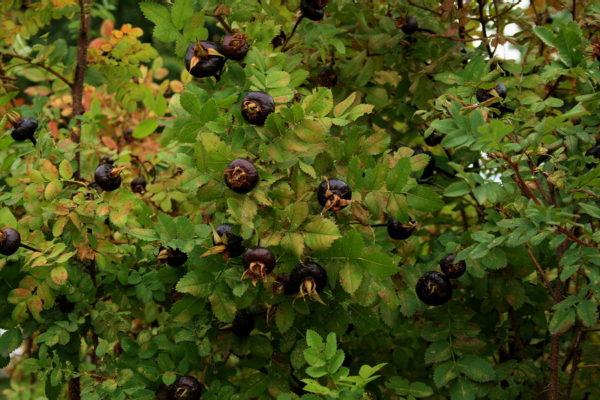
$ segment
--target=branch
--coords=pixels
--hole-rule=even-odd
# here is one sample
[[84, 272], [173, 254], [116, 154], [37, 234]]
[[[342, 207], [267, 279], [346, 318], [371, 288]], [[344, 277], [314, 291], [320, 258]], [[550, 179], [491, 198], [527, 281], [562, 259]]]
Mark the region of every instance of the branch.
[[30, 64], [34, 66], [39, 67], [58, 78], [70, 87], [74, 85], [64, 76], [50, 67], [38, 62], [34, 62], [32, 58], [11, 53], [0, 52], [0, 56], [5, 56], [20, 59], [25, 61]]
[[525, 244], [526, 249], [536, 268], [541, 278], [544, 285], [552, 297], [556, 302], [560, 301], [553, 290], [548, 279], [545, 274], [544, 270], [539, 262], [535, 256], [531, 248], [528, 244]]
[[484, 15], [484, 0], [477, 0], [479, 11], [479, 20], [481, 24], [483, 40], [484, 44], [485, 42], [486, 49], [490, 58], [493, 58], [493, 53], [489, 44], [488, 35], [487, 37], [486, 21], [487, 21]]
[[597, 250], [598, 251], [600, 251], [600, 248], [596, 245], [595, 244], [586, 242], [582, 240], [577, 237], [569, 230], [563, 227], [558, 226], [556, 230], [557, 231], [566, 235], [568, 239], [582, 246], [593, 248]]
[[505, 154], [501, 154], [500, 157], [504, 159], [505, 161], [509, 163], [510, 167], [513, 169], [517, 183], [525, 195], [534, 201], [537, 205], [541, 205], [541, 201], [539, 199], [531, 190], [526, 184], [521, 175], [517, 164], [511, 160], [509, 156]]
[[284, 52], [288, 49], [287, 46], [290, 41], [294, 35], [297, 29], [304, 17], [304, 14], [302, 14], [298, 19], [295, 24], [289, 36], [287, 37], [286, 38], [284, 43], [282, 47], [282, 52]]

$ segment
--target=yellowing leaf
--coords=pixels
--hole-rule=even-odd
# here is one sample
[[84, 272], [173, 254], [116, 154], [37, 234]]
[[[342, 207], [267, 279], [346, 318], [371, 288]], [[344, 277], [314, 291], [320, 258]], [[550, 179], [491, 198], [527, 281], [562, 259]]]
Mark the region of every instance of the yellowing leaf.
[[304, 231], [305, 231], [304, 236], [306, 245], [314, 250], [325, 250], [331, 246], [333, 242], [341, 236], [338, 228], [333, 221], [325, 218], [317, 218], [305, 226]]

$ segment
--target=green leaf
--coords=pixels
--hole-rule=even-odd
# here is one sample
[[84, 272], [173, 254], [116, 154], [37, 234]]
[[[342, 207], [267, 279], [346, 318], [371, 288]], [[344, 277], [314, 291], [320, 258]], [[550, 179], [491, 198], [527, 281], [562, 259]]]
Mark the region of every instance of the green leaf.
[[16, 230], [18, 226], [16, 219], [8, 207], [4, 207], [0, 209], [0, 228], [11, 227]]
[[214, 315], [221, 321], [226, 322], [230, 322], [234, 319], [236, 311], [236, 305], [231, 295], [230, 290], [228, 286], [224, 284], [219, 284], [215, 289], [211, 295], [209, 296], [209, 300], [211, 304]]
[[460, 181], [462, 182], [455, 182], [447, 186], [443, 194], [447, 197], [459, 197], [469, 193], [470, 192], [470, 188], [466, 182]]
[[330, 332], [332, 333], [329, 333], [326, 339], [325, 352], [325, 356], [327, 360], [333, 358], [336, 353], [337, 349], [337, 338], [335, 332]]
[[305, 97], [302, 103], [302, 107], [306, 115], [314, 115], [320, 117], [324, 117], [332, 110], [333, 106], [333, 98], [331, 90], [327, 88], [319, 88], [317, 91]]
[[133, 138], [143, 138], [152, 134], [158, 127], [158, 122], [154, 119], [147, 119], [138, 124], [135, 129], [133, 133]]
[[578, 304], [576, 310], [577, 314], [579, 318], [586, 327], [592, 327], [596, 324], [597, 318], [597, 306], [593, 301], [589, 300], [584, 300]]
[[282, 71], [271, 71], [267, 73], [265, 84], [266, 88], [275, 88], [286, 87], [290, 82], [290, 76], [288, 72]]
[[448, 361], [435, 366], [434, 373], [433, 377], [435, 385], [440, 388], [444, 386], [449, 382], [456, 378], [459, 374], [454, 361]]
[[339, 279], [342, 286], [349, 294], [354, 294], [359, 287], [362, 282], [363, 274], [362, 270], [360, 266], [354, 263], [350, 262], [344, 262], [341, 266], [339, 273]]
[[426, 350], [425, 355], [425, 362], [429, 364], [448, 360], [451, 356], [451, 348], [450, 343], [444, 340], [432, 343]]
[[306, 342], [309, 347], [313, 347], [319, 349], [323, 349], [324, 347], [323, 338], [316, 332], [314, 330], [308, 329], [306, 332]]
[[374, 249], [368, 249], [361, 255], [361, 262], [365, 271], [374, 276], [382, 278], [388, 277], [396, 273], [401, 269], [396, 264], [391, 257], [386, 254]]
[[425, 398], [433, 395], [434, 393], [432, 389], [427, 385], [421, 382], [415, 382], [411, 383], [406, 379], [397, 376], [390, 379], [389, 387], [395, 390], [397, 395], [404, 396], [411, 396], [414, 398]]
[[460, 371], [471, 379], [477, 382], [487, 382], [495, 379], [496, 374], [491, 364], [486, 360], [478, 356], [472, 355], [465, 355], [458, 360], [456, 364]]
[[192, 0], [175, 0], [173, 5], [171, 9], [171, 19], [173, 23], [177, 29], [182, 29], [187, 19], [191, 18], [193, 14], [193, 7]]
[[128, 234], [142, 240], [147, 241], [153, 241], [158, 240], [158, 236], [156, 232], [152, 229], [134, 228], [128, 230]]
[[443, 207], [444, 203], [441, 199], [440, 196], [431, 189], [422, 185], [414, 187], [407, 195], [407, 200], [409, 207], [414, 208], [420, 211], [429, 212], [434, 212], [438, 210]]
[[307, 246], [314, 250], [325, 250], [330, 247], [335, 240], [341, 237], [338, 227], [334, 222], [326, 218], [318, 217], [304, 227], [304, 239]]
[[337, 118], [338, 118], [345, 114], [346, 112], [355, 101], [357, 92], [353, 92], [344, 100], [336, 105], [334, 109], [333, 115]]
[[205, 286], [213, 281], [212, 274], [208, 273], [203, 273], [200, 271], [190, 271], [179, 280], [176, 286], [176, 291], [183, 293], [187, 293], [197, 297], [203, 296], [205, 292]]
[[286, 332], [293, 326], [294, 318], [295, 314], [294, 313], [293, 306], [288, 302], [284, 302], [277, 305], [277, 310], [275, 316], [275, 321], [277, 326], [279, 330], [282, 334]]
[[451, 400], [475, 400], [475, 395], [476, 391], [472, 383], [465, 379], [459, 378], [453, 385], [450, 390]]
[[71, 163], [67, 160], [63, 160], [59, 165], [59, 171], [61, 178], [68, 180], [72, 178], [74, 172]]
[[565, 308], [559, 309], [554, 313], [550, 321], [549, 325], [549, 329], [552, 334], [565, 332], [573, 326], [575, 322], [576, 314], [575, 309], [568, 307], [570, 308]]
[[0, 338], [0, 356], [5, 357], [9, 357], [10, 353], [17, 349], [21, 344], [22, 340], [20, 331], [16, 328], [12, 328], [4, 332]]

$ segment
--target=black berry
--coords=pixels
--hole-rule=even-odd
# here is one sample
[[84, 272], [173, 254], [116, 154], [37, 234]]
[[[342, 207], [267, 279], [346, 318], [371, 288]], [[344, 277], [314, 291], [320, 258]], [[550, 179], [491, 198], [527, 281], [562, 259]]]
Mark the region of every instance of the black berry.
[[480, 103], [484, 102], [494, 97], [499, 96], [504, 100], [507, 96], [507, 88], [504, 83], [500, 83], [494, 87], [496, 94], [492, 94], [492, 90], [477, 89], [476, 94], [477, 101]]
[[314, 262], [306, 262], [297, 265], [290, 274], [290, 284], [295, 287], [299, 297], [310, 296], [318, 299], [318, 293], [324, 289], [327, 283], [327, 274], [324, 268], [320, 265]]
[[444, 138], [444, 135], [440, 135], [433, 133], [432, 134], [425, 138], [424, 140], [427, 145], [432, 147], [440, 144]]
[[249, 44], [246, 35], [239, 33], [233, 33], [225, 36], [222, 41], [219, 48], [219, 52], [229, 59], [238, 61], [243, 59], [249, 51]]
[[600, 145], [597, 145], [593, 147], [586, 151], [585, 156], [592, 157], [597, 158], [595, 159], [600, 160]]
[[159, 249], [159, 253], [157, 257], [161, 262], [164, 262], [173, 267], [178, 267], [183, 265], [188, 259], [187, 254], [183, 252], [178, 249], [174, 249], [170, 247], [166, 248], [161, 246]]
[[106, 163], [100, 165], [96, 168], [94, 176], [96, 184], [102, 189], [106, 191], [113, 191], [119, 188], [121, 184], [121, 180], [120, 173], [124, 168], [123, 167], [115, 168], [111, 163]]
[[245, 271], [243, 277], [249, 277], [254, 282], [260, 279], [264, 279], [266, 275], [272, 272], [276, 265], [276, 259], [270, 250], [260, 247], [256, 247], [246, 251], [243, 256], [242, 261]]
[[465, 273], [466, 269], [466, 264], [464, 260], [455, 263], [456, 254], [447, 254], [439, 263], [442, 271], [448, 278], [452, 279], [456, 279], [460, 277]]
[[403, 240], [409, 238], [412, 234], [416, 228], [416, 223], [410, 220], [408, 224], [404, 224], [397, 220], [393, 218], [389, 218], [387, 222], [387, 230], [388, 234], [392, 239], [399, 240]]
[[449, 279], [444, 274], [434, 271], [430, 271], [421, 276], [417, 282], [416, 287], [416, 292], [419, 299], [424, 303], [428, 305], [435, 306], [445, 303], [452, 297], [452, 287]]
[[216, 228], [216, 232], [219, 238], [217, 243], [213, 238], [213, 242], [215, 246], [223, 245], [226, 248], [220, 253], [227, 258], [231, 258], [239, 256], [245, 251], [245, 247], [243, 245], [243, 238], [239, 236], [234, 233], [231, 225], [227, 224], [222, 224]]
[[195, 378], [191, 376], [180, 376], [169, 388], [167, 400], [199, 400], [201, 395], [202, 388], [200, 382]]
[[246, 159], [239, 158], [232, 161], [224, 172], [225, 183], [230, 189], [237, 193], [244, 194], [253, 190], [258, 183], [259, 178], [257, 170], [253, 163]]
[[14, 229], [10, 228], [4, 228], [0, 233], [0, 254], [7, 255], [12, 255], [17, 251], [21, 244], [21, 240], [19, 232]]
[[133, 179], [130, 185], [131, 189], [134, 193], [138, 193], [142, 194], [145, 193], [146, 189], [147, 183], [144, 177], [140, 176]]
[[254, 328], [254, 316], [250, 313], [248, 309], [237, 310], [235, 318], [232, 325], [232, 333], [238, 337], [245, 337], [249, 336], [251, 332]]
[[309, 19], [315, 21], [319, 21], [323, 19], [324, 15], [324, 10], [329, 0], [301, 0], [301, 4], [300, 8], [304, 16]]
[[190, 74], [198, 78], [214, 76], [218, 75], [222, 69], [226, 61], [226, 58], [218, 52], [218, 48], [215, 43], [207, 41], [201, 41], [199, 42], [190, 44], [185, 56], [185, 65]]
[[72, 302], [67, 299], [66, 295], [58, 295], [55, 300], [55, 301], [59, 308], [62, 313], [68, 314], [74, 311], [75, 307], [75, 303]]
[[263, 126], [269, 114], [273, 113], [275, 109], [275, 104], [273, 99], [269, 94], [259, 91], [257, 91], [248, 93], [242, 102], [242, 115], [245, 120], [254, 125]]
[[11, 134], [12, 138], [17, 141], [21, 141], [30, 140], [35, 146], [36, 142], [34, 135], [38, 127], [38, 120], [31, 118], [22, 118], [14, 125]]
[[318, 186], [317, 195], [319, 204], [325, 208], [325, 210], [338, 211], [346, 207], [351, 202], [352, 194], [350, 187], [343, 181], [338, 179], [332, 178], [324, 181]]
[[404, 33], [408, 35], [412, 34], [418, 31], [419, 28], [417, 19], [413, 16], [409, 16], [405, 19], [404, 23], [401, 28]]
[[324, 87], [331, 88], [337, 84], [338, 78], [336, 72], [330, 67], [322, 68], [317, 76], [317, 81], [318, 85]]

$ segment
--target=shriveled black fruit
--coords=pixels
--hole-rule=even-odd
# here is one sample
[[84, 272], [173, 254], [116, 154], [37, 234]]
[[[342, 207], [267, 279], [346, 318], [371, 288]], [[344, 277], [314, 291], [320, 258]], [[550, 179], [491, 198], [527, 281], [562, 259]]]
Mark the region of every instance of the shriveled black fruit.
[[120, 173], [125, 167], [120, 167], [116, 168], [109, 163], [99, 165], [96, 169], [94, 176], [96, 184], [102, 189], [106, 191], [113, 191], [119, 188], [121, 184], [121, 180]]
[[387, 230], [388, 234], [392, 239], [399, 240], [403, 240], [409, 238], [412, 234], [416, 228], [416, 223], [410, 220], [408, 224], [404, 224], [399, 221], [395, 219], [390, 217], [387, 222]]
[[281, 31], [280, 32], [280, 33], [272, 39], [271, 43], [274, 49], [283, 45], [285, 42], [287, 36], [286, 36], [285, 32]]
[[317, 76], [317, 81], [318, 85], [324, 87], [331, 88], [337, 84], [338, 78], [336, 72], [330, 67], [322, 68]]
[[414, 149], [414, 153], [415, 155], [420, 154], [426, 154], [429, 156], [429, 160], [427, 165], [425, 166], [421, 175], [420, 179], [425, 180], [430, 178], [434, 173], [436, 168], [435, 159], [433, 153], [432, 153], [428, 151], [424, 151], [421, 147], [418, 147]]
[[55, 300], [55, 301], [59, 308], [62, 313], [68, 314], [74, 311], [75, 307], [75, 303], [72, 302], [67, 299], [66, 295], [58, 295]]
[[243, 238], [235, 234], [230, 224], [222, 224], [216, 228], [216, 232], [222, 242], [218, 243], [213, 241], [215, 246], [224, 245], [225, 247], [224, 251], [221, 254], [228, 258], [236, 257], [241, 255], [245, 251], [245, 247], [243, 245]]
[[260, 247], [256, 247], [246, 251], [243, 256], [242, 261], [245, 271], [242, 276], [243, 278], [247, 277], [251, 279], [253, 283], [260, 279], [264, 279], [266, 275], [272, 272], [276, 265], [276, 259], [270, 250]]
[[222, 41], [219, 48], [219, 52], [229, 59], [238, 61], [243, 59], [249, 51], [249, 44], [246, 35], [239, 33], [233, 33], [225, 36]]
[[170, 247], [166, 248], [161, 246], [159, 249], [159, 253], [157, 257], [161, 262], [166, 262], [170, 266], [174, 267], [178, 267], [182, 265], [186, 262], [188, 258], [187, 254], [183, 252], [178, 249], [174, 249]]
[[309, 19], [315, 21], [319, 21], [323, 19], [324, 15], [324, 8], [327, 6], [328, 0], [301, 0], [301, 4], [300, 8], [304, 16]]
[[325, 210], [338, 211], [346, 207], [351, 201], [352, 191], [345, 181], [333, 178], [324, 181], [318, 186], [317, 195], [319, 204], [324, 207]]
[[14, 229], [10, 228], [4, 228], [0, 233], [0, 254], [7, 255], [11, 255], [15, 253], [21, 245], [21, 240], [19, 232]]
[[294, 286], [291, 281], [289, 274], [282, 273], [277, 275], [276, 279], [273, 285], [273, 290], [274, 294], [278, 295], [283, 294], [287, 296], [291, 295], [296, 294], [299, 288]]
[[456, 254], [447, 254], [439, 263], [442, 271], [448, 278], [452, 279], [456, 279], [460, 277], [465, 273], [466, 269], [466, 264], [464, 260], [455, 263]]
[[130, 185], [131, 189], [134, 193], [138, 193], [142, 194], [145, 193], [146, 189], [147, 183], [144, 177], [140, 176], [133, 179]]
[[416, 17], [412, 16], [408, 16], [405, 20], [403, 25], [401, 29], [405, 34], [409, 35], [414, 33], [418, 31], [419, 29], [418, 21], [417, 21]]
[[480, 103], [484, 102], [494, 97], [500, 96], [504, 100], [507, 96], [507, 86], [503, 83], [498, 83], [494, 89], [496, 94], [492, 93], [492, 90], [477, 89], [476, 94], [477, 101]]
[[38, 127], [38, 121], [33, 118], [22, 118], [14, 125], [11, 134], [12, 138], [17, 141], [21, 141], [30, 140], [35, 146], [37, 142], [34, 135]]
[[254, 328], [254, 317], [251, 312], [247, 309], [237, 310], [235, 318], [232, 325], [232, 333], [238, 337], [245, 337], [249, 336], [251, 332]]
[[189, 73], [195, 77], [200, 78], [215, 76], [221, 71], [226, 61], [226, 58], [218, 52], [218, 47], [215, 43], [208, 41], [201, 41], [199, 42], [190, 44], [185, 56], [185, 65]]
[[126, 142], [128, 142], [128, 143], [134, 140], [133, 134], [134, 130], [130, 128], [124, 130], [122, 135]]
[[195, 378], [191, 376], [180, 376], [169, 388], [167, 400], [199, 400], [201, 395], [202, 388], [200, 382]]
[[275, 104], [273, 98], [267, 93], [259, 91], [249, 92], [242, 101], [242, 115], [245, 120], [254, 125], [263, 126], [269, 114], [273, 113], [275, 109]]
[[239, 158], [232, 161], [224, 172], [225, 183], [230, 189], [237, 193], [244, 194], [253, 190], [258, 183], [259, 177], [258, 172], [253, 163], [246, 159]]
[[447, 276], [439, 272], [433, 271], [429, 271], [419, 278], [416, 285], [416, 292], [419, 299], [424, 303], [428, 305], [435, 306], [445, 303], [452, 297], [452, 287], [450, 281]]
[[435, 146], [441, 143], [444, 138], [444, 135], [440, 135], [433, 133], [424, 139], [425, 143], [429, 146]]
[[297, 297], [309, 296], [314, 298], [320, 300], [318, 293], [324, 289], [327, 283], [327, 274], [324, 268], [316, 262], [305, 262], [300, 264], [299, 264], [294, 268], [290, 274], [290, 284], [295, 287], [298, 293]]

